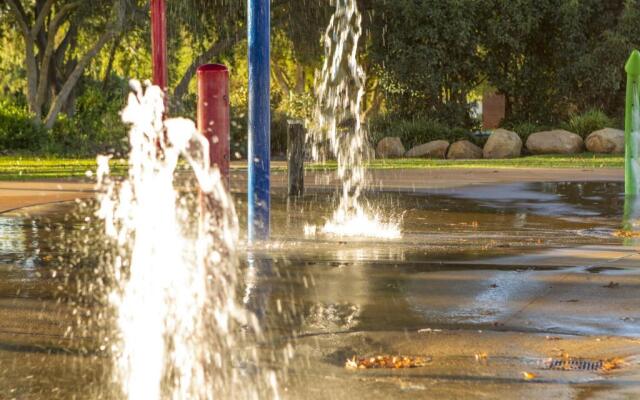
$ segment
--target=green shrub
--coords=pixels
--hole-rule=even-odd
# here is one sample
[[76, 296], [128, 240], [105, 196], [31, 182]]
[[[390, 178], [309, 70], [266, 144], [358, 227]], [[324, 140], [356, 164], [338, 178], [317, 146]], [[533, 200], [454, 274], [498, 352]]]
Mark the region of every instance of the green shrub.
[[247, 117], [246, 109], [241, 109], [232, 107], [230, 112], [231, 116], [231, 126], [230, 131], [231, 140], [230, 144], [231, 154], [231, 159], [234, 160], [246, 157], [247, 153], [248, 132]]
[[447, 140], [451, 142], [462, 139], [468, 139], [468, 131], [463, 128], [451, 128], [442, 123], [435, 120], [423, 119], [396, 119], [388, 118], [375, 119], [371, 121], [369, 129], [371, 142], [375, 146], [382, 138], [390, 136], [400, 137], [405, 147], [409, 149], [417, 145], [423, 144], [435, 140]]
[[[230, 147], [232, 160], [247, 157], [248, 133], [247, 109], [231, 107], [231, 125], [230, 134], [231, 138]], [[286, 156], [288, 117], [283, 114], [272, 110], [271, 129], [271, 151], [274, 156], [279, 158]]]
[[288, 119], [286, 115], [278, 112], [272, 112], [271, 135], [271, 150], [272, 154], [276, 157], [286, 157], [287, 145]]
[[128, 150], [127, 132], [129, 128], [121, 121], [120, 111], [125, 107], [126, 93], [126, 87], [117, 87], [105, 92], [100, 83], [88, 82], [83, 88], [81, 96], [77, 98], [73, 117], [64, 114], [60, 114], [53, 129], [49, 133], [45, 152], [61, 155], [93, 156], [99, 153], [109, 153], [117, 155], [124, 155]]
[[517, 122], [509, 123], [505, 124], [504, 128], [514, 132], [518, 134], [525, 144], [529, 136], [533, 133], [550, 130], [552, 128], [548, 126], [542, 125], [537, 124], [532, 122], [528, 122]]
[[596, 109], [592, 109], [580, 114], [573, 114], [566, 123], [562, 124], [562, 128], [578, 134], [584, 138], [593, 132], [608, 127], [616, 126], [614, 120], [606, 115], [603, 111]]
[[34, 123], [32, 117], [25, 107], [19, 105], [8, 99], [0, 100], [0, 151], [10, 152], [15, 151], [23, 151], [36, 152], [40, 151], [43, 144], [46, 139], [46, 133], [44, 129]]

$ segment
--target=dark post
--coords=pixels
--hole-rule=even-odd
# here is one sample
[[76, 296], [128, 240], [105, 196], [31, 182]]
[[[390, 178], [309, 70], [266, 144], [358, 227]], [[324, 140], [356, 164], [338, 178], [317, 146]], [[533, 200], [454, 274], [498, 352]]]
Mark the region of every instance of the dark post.
[[304, 193], [304, 153], [306, 131], [303, 123], [299, 121], [288, 121], [287, 142], [288, 177], [288, 192], [289, 196], [302, 196]]

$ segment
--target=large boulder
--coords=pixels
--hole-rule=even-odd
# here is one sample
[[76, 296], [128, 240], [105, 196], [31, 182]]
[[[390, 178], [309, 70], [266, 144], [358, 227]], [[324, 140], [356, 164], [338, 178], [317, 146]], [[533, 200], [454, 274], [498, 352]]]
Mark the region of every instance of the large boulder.
[[527, 140], [526, 145], [527, 149], [533, 154], [574, 154], [582, 152], [584, 149], [584, 141], [579, 135], [565, 130], [553, 130], [549, 131], [537, 132], [530, 135]]
[[410, 158], [437, 158], [442, 159], [446, 158], [447, 151], [450, 145], [448, 141], [442, 140], [436, 140], [420, 145], [414, 147], [406, 153], [405, 152], [405, 157]]
[[593, 132], [589, 135], [585, 141], [586, 148], [589, 152], [598, 153], [605, 153], [620, 154], [625, 152], [625, 133], [621, 130], [610, 128], [607, 128]]
[[463, 140], [454, 143], [450, 146], [448, 151], [447, 158], [450, 159], [481, 159], [483, 156], [483, 152], [481, 148], [467, 140]]
[[378, 144], [376, 148], [376, 154], [377, 158], [400, 158], [404, 156], [406, 150], [400, 138], [398, 137], [384, 137]]
[[503, 129], [496, 129], [491, 135], [484, 146], [483, 153], [483, 157], [487, 159], [502, 159], [519, 157], [521, 154], [523, 144], [521, 139], [517, 133]]

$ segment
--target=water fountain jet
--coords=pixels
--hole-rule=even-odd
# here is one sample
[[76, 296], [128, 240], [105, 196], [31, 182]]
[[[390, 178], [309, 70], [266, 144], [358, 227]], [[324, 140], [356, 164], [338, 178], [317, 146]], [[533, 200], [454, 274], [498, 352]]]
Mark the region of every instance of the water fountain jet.
[[[321, 228], [321, 232], [330, 235], [355, 237], [400, 238], [400, 231], [398, 223], [382, 221], [381, 217], [368, 208], [362, 197], [362, 193], [368, 185], [366, 165], [372, 151], [369, 144], [368, 133], [362, 117], [362, 102], [365, 92], [366, 75], [358, 60], [358, 48], [362, 33], [362, 17], [358, 9], [356, 0], [336, 0], [335, 10], [324, 36], [325, 57], [322, 70], [316, 79], [316, 105], [311, 123], [311, 134], [312, 158], [317, 161], [326, 161], [329, 152], [337, 161], [337, 176], [342, 184], [338, 207], [329, 221]], [[315, 232], [315, 229], [307, 228], [307, 232]]]
[[[110, 275], [116, 280], [110, 298], [118, 326], [113, 348], [116, 366], [115, 379], [119, 382], [124, 397], [131, 400], [168, 398], [181, 399], [242, 398], [277, 397], [277, 385], [274, 372], [257, 368], [254, 376], [236, 367], [239, 359], [257, 365], [257, 356], [246, 339], [260, 336], [260, 327], [255, 316], [240, 305], [237, 295], [238, 275], [235, 251], [238, 237], [238, 222], [233, 203], [217, 167], [210, 165], [208, 140], [196, 130], [194, 122], [184, 119], [164, 119], [164, 101], [162, 90], [156, 86], [143, 87], [134, 81], [127, 108], [123, 112], [123, 120], [131, 125], [130, 138], [129, 177], [120, 183], [108, 176], [108, 159], [100, 156], [98, 181], [100, 191], [98, 216], [105, 222], [105, 233], [114, 252]], [[198, 201], [176, 187], [176, 169], [181, 156], [190, 166], [206, 206], [199, 208]], [[193, 218], [200, 210], [200, 218]]]

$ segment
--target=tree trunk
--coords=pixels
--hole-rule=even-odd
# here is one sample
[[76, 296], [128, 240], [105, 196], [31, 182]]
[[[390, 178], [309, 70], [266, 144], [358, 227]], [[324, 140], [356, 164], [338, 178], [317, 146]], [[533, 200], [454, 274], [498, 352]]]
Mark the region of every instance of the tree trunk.
[[[38, 86], [36, 94], [36, 106], [39, 110], [43, 110], [48, 101], [48, 94], [52, 92], [52, 88], [55, 83], [55, 76], [52, 80], [52, 73], [55, 74], [54, 65], [55, 43], [58, 32], [63, 23], [67, 15], [71, 13], [80, 3], [74, 2], [65, 5], [58, 10], [48, 24], [48, 31], [46, 37], [46, 44], [40, 62], [40, 71], [38, 81]], [[43, 9], [40, 13], [48, 13], [51, 7], [45, 8], [48, 4], [53, 3], [53, 0], [48, 0]], [[36, 24], [33, 29], [37, 28]]]
[[34, 114], [34, 118], [37, 123], [41, 123], [41, 117], [42, 111], [37, 109], [36, 94], [37, 93], [38, 65], [35, 50], [35, 38], [29, 26], [27, 15], [19, 0], [7, 0], [10, 10], [13, 14], [19, 27], [25, 43], [25, 61], [27, 73], [27, 99], [30, 111]]
[[183, 99], [187, 92], [191, 81], [195, 75], [199, 66], [213, 59], [216, 55], [229, 49], [233, 45], [234, 41], [229, 38], [222, 40], [215, 43], [198, 56], [187, 69], [174, 91], [172, 100], [177, 104], [181, 104]]
[[36, 98], [37, 98], [38, 82], [37, 83], [38, 75], [38, 67], [34, 49], [34, 42], [30, 37], [25, 37], [25, 44], [26, 52], [25, 50], [27, 73], [27, 95], [29, 108], [34, 117], [35, 120], [39, 125], [42, 121], [42, 109], [38, 108]]
[[83, 73], [85, 68], [88, 64], [100, 51], [109, 40], [111, 40], [115, 33], [113, 30], [107, 30], [98, 41], [82, 58], [63, 86], [62, 89], [58, 95], [53, 101], [46, 118], [44, 126], [48, 129], [51, 129], [55, 123], [57, 117]]
[[105, 92], [108, 87], [109, 80], [113, 67], [117, 50], [119, 48], [123, 38], [124, 34], [120, 33], [114, 41], [113, 45], [110, 51], [107, 67], [105, 71], [102, 87]]
[[49, 109], [44, 125], [47, 129], [51, 129], [55, 123], [56, 119], [62, 108], [66, 103], [88, 64], [102, 49], [123, 27], [126, 15], [127, 7], [127, 0], [114, 0], [113, 3], [115, 18], [107, 27], [106, 31], [98, 40], [94, 45], [78, 62], [64, 84], [57, 97], [53, 101]]

